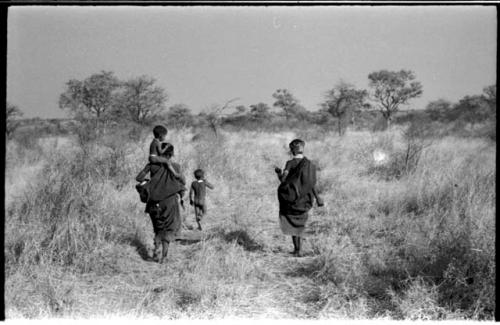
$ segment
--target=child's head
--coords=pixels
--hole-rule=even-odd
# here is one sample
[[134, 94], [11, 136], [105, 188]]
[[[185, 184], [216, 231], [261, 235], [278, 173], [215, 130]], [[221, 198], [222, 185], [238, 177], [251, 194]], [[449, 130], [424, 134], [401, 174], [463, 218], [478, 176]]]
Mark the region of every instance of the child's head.
[[203, 179], [204, 175], [204, 171], [202, 169], [198, 169], [194, 171], [194, 175], [197, 180]]
[[166, 149], [163, 154], [166, 158], [170, 158], [174, 156], [174, 146], [171, 144], [167, 142], [168, 143], [163, 143], [161, 144], [161, 148], [162, 150]]
[[289, 147], [293, 155], [302, 154], [305, 146], [305, 142], [303, 140], [299, 139], [294, 139], [294, 140], [290, 142]]
[[154, 127], [153, 130], [154, 137], [159, 140], [164, 140], [168, 132], [168, 131], [165, 127], [161, 125], [158, 125]]

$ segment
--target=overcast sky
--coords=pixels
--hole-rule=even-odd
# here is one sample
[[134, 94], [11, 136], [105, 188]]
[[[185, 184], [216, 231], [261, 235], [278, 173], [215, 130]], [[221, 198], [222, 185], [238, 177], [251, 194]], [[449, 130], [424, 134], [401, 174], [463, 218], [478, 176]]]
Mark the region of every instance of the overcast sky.
[[326, 90], [332, 88], [340, 79], [368, 89], [368, 73], [382, 69], [397, 70], [412, 69], [424, 88], [423, 96], [411, 102], [410, 108], [423, 108], [430, 101], [440, 98], [456, 101], [466, 95], [479, 94], [485, 86], [496, 83], [496, 8], [489, 6], [428, 6], [424, 7], [408, 6], [243, 7], [176, 7], [34, 6], [9, 8], [8, 35], [7, 100], [21, 108], [27, 117], [65, 117], [65, 112], [58, 108], [58, 99], [69, 79], [83, 79], [102, 70], [113, 71], [120, 80], [145, 75], [153, 76], [169, 95], [167, 106], [181, 102], [197, 112], [235, 97], [241, 98], [236, 104], [249, 105], [261, 102], [273, 105], [272, 93], [279, 88], [288, 88], [308, 110], [316, 110]]

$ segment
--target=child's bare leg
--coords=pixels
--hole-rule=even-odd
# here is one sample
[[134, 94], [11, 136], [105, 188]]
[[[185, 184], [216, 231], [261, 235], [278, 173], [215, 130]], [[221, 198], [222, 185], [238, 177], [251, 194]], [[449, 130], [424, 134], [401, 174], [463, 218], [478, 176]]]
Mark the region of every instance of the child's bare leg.
[[161, 239], [159, 234], [155, 234], [154, 241], [154, 248], [153, 259], [155, 262], [159, 262], [160, 261], [160, 257], [162, 253], [161, 251], [162, 249], [161, 243]]
[[165, 262], [166, 262], [168, 253], [169, 245], [169, 241], [165, 240], [162, 240], [162, 252], [161, 259], [160, 257], [159, 263], [162, 264]]
[[198, 230], [202, 231], [200, 230], [202, 230], [201, 223], [201, 215], [197, 215], [196, 220], [198, 226]]
[[195, 207], [195, 211], [196, 221], [198, 226], [198, 230], [202, 230], [201, 224], [201, 220], [203, 213], [201, 208], [197, 206]]

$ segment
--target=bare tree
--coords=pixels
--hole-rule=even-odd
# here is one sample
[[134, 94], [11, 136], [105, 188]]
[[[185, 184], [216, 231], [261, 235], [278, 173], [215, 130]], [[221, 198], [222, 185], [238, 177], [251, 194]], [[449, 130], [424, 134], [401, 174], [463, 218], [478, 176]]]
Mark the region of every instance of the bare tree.
[[234, 102], [240, 99], [241, 98], [234, 98], [225, 102], [223, 106], [216, 105], [212, 105], [212, 106], [209, 110], [210, 112], [206, 115], [206, 119], [210, 127], [213, 131], [217, 138], [218, 132], [218, 128], [221, 122], [221, 114], [227, 109], [231, 107], [230, 105]]
[[123, 83], [122, 86], [121, 91], [117, 97], [114, 111], [116, 115], [140, 124], [147, 124], [151, 122], [156, 118], [160, 117], [165, 110], [165, 103], [167, 99], [167, 95], [164, 89], [155, 85], [156, 81], [154, 78], [147, 76], [141, 76], [129, 80]]

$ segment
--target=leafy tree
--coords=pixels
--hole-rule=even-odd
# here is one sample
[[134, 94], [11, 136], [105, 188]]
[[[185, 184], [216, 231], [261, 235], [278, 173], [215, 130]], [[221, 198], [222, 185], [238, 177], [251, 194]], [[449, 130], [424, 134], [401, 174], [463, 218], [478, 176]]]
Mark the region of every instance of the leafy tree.
[[119, 80], [114, 76], [113, 72], [103, 71], [100, 73], [94, 74], [82, 81], [74, 79], [70, 80], [66, 83], [66, 89], [64, 93], [60, 95], [59, 102], [60, 109], [69, 109], [71, 113], [78, 117], [95, 117], [101, 120], [111, 108], [114, 100], [114, 95], [120, 84]]
[[278, 107], [284, 110], [286, 118], [287, 121], [291, 115], [292, 117], [297, 110], [298, 100], [286, 89], [279, 89], [272, 95], [276, 100], [273, 104], [274, 107]]
[[17, 118], [22, 117], [23, 113], [17, 106], [7, 102], [6, 109], [6, 134], [7, 138], [10, 138], [19, 125], [19, 121], [17, 121]]
[[304, 121], [309, 121], [311, 118], [310, 112], [303, 106], [301, 104], [297, 104], [293, 106], [292, 106], [291, 110], [288, 112], [290, 112], [290, 116], [292, 116], [299, 120]]
[[246, 113], [247, 109], [248, 108], [243, 105], [239, 105], [235, 107], [235, 114], [237, 114], [242, 115]]
[[269, 110], [270, 112], [270, 107], [266, 104], [261, 102], [261, 103], [250, 105], [250, 112], [253, 118], [257, 120], [263, 120], [267, 118], [269, 118], [270, 115]]
[[141, 124], [146, 124], [150, 123], [155, 119], [161, 116], [165, 109], [165, 103], [167, 99], [167, 95], [163, 88], [155, 85], [156, 81], [154, 78], [147, 76], [141, 76], [129, 80], [123, 83], [121, 91], [117, 97], [115, 111], [116, 116], [120, 116], [131, 121]]
[[337, 124], [338, 134], [341, 135], [344, 133], [345, 116], [352, 114], [355, 109], [363, 108], [365, 104], [365, 100], [368, 94], [366, 90], [361, 90], [355, 89], [354, 85], [341, 81], [335, 86], [335, 87], [327, 91], [325, 97], [325, 102], [320, 105], [337, 120]]
[[452, 107], [452, 103], [444, 99], [437, 99], [439, 100], [432, 101], [428, 103], [425, 110], [431, 120], [442, 120], [447, 118]]
[[373, 90], [373, 98], [377, 103], [380, 111], [386, 120], [389, 126], [393, 115], [398, 110], [400, 105], [408, 104], [409, 100], [421, 96], [423, 92], [421, 83], [415, 80], [415, 76], [413, 72], [408, 70], [402, 70], [395, 72], [393, 71], [382, 70], [368, 74], [369, 85]]
[[193, 115], [191, 114], [191, 110], [184, 104], [176, 104], [171, 106], [170, 105], [167, 115], [167, 121], [170, 125], [171, 124], [179, 126], [179, 125], [183, 126], [190, 125], [193, 123]]
[[475, 95], [471, 96], [466, 96], [459, 101], [459, 103], [454, 106], [453, 111], [453, 115], [465, 122], [471, 123], [473, 125], [476, 123], [481, 122], [493, 117], [491, 107], [488, 102], [484, 95]]

